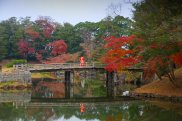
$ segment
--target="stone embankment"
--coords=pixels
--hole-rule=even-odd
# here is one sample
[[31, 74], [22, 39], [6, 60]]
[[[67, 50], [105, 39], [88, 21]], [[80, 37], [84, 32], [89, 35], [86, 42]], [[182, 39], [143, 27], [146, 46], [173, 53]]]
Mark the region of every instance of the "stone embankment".
[[0, 100], [0, 104], [2, 102], [30, 102], [31, 100], [31, 92], [11, 92], [13, 93], [7, 92], [0, 92], [0, 98], [1, 96]]
[[150, 93], [142, 93], [130, 92], [130, 97], [133, 97], [139, 99], [151, 99], [162, 100], [167, 101], [176, 102], [179, 103], [177, 102], [181, 103], [182, 101], [182, 96], [168, 96], [156, 94]]
[[21, 81], [23, 83], [27, 83], [25, 84], [31, 83], [31, 73], [28, 71], [15, 71], [17, 72], [7, 73], [0, 73], [0, 82], [15, 81]]
[[32, 82], [31, 77], [31, 73], [27, 70], [12, 68], [14, 69], [12, 69], [8, 71], [1, 71], [0, 74], [0, 89], [7, 90], [20, 90], [32, 88], [31, 87]]

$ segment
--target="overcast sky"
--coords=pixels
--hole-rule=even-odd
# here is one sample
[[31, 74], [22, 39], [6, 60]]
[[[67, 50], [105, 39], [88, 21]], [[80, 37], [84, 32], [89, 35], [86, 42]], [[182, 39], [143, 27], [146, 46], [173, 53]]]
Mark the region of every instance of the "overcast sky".
[[91, 22], [97, 22], [104, 18], [108, 15], [107, 8], [112, 4], [122, 3], [122, 10], [120, 15], [131, 18], [132, 14], [131, 10], [133, 5], [124, 3], [125, 0], [0, 0], [0, 21], [2, 20], [6, 20], [11, 17], [17, 17], [17, 18], [29, 16], [30, 17], [34, 20], [40, 16], [49, 16], [57, 22], [61, 23], [68, 22], [74, 25], [80, 22], [90, 21]]

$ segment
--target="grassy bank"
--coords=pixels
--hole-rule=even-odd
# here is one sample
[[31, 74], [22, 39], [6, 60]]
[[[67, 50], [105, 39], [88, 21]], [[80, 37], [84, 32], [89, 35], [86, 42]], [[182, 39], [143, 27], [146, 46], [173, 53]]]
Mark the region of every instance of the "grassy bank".
[[41, 73], [32, 73], [31, 77], [34, 78], [41, 78], [39, 79], [44, 78], [56, 79], [56, 77], [50, 73], [48, 72], [49, 73], [43, 72]]
[[29, 84], [25, 84], [18, 81], [9, 81], [7, 82], [1, 82], [0, 85], [0, 92], [6, 90], [22, 90], [31, 88], [31, 85]]
[[175, 80], [177, 85], [179, 86], [177, 87], [173, 86], [172, 84], [167, 77], [163, 77], [163, 79], [161, 80], [156, 80], [148, 84], [136, 89], [135, 91], [134, 89], [134, 92], [139, 93], [150, 93], [159, 95], [168, 96], [182, 96], [182, 68], [178, 68], [180, 69], [176, 69], [175, 72], [176, 80]]

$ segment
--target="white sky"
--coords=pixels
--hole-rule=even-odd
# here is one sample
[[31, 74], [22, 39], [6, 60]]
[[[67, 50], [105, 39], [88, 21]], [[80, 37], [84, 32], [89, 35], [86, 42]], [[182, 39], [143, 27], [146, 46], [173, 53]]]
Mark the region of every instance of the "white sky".
[[125, 0], [0, 0], [0, 21], [9, 19], [11, 17], [17, 17], [17, 18], [29, 16], [34, 20], [40, 16], [49, 16], [57, 22], [61, 23], [68, 22], [74, 25], [80, 22], [84, 22], [86, 21], [93, 22], [97, 22], [104, 18], [108, 15], [107, 10], [108, 7], [111, 3], [116, 4], [120, 2], [122, 2], [122, 11], [120, 15], [131, 18], [132, 14], [131, 9], [132, 9], [132, 5], [131, 4], [127, 4], [123, 2]]

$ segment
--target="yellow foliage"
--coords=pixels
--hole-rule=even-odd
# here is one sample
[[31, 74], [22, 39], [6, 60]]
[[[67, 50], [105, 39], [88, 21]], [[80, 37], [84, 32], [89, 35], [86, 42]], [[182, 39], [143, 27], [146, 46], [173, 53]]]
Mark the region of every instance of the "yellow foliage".
[[138, 78], [139, 76], [140, 78], [140, 72], [135, 72], [124, 70], [120, 70], [122, 71], [118, 71], [118, 75], [121, 76], [123, 74], [127, 75], [126, 76], [125, 81], [128, 82], [129, 82]]

